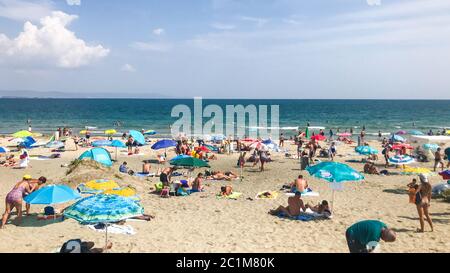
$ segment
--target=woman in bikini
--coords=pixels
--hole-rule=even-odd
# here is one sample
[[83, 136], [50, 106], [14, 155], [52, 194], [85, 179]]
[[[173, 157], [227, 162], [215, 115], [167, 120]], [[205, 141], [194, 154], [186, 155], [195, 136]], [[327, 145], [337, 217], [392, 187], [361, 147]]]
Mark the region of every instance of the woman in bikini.
[[423, 233], [424, 231], [424, 215], [431, 228], [431, 231], [433, 231], [433, 225], [432, 220], [429, 214], [429, 209], [431, 200], [432, 188], [429, 182], [427, 177], [422, 174], [419, 177], [421, 182], [416, 192], [415, 201], [419, 217], [420, 225], [420, 229], [417, 229], [417, 231]]
[[31, 193], [32, 191], [30, 184], [31, 176], [24, 176], [22, 181], [18, 182], [14, 187], [7, 195], [5, 201], [5, 211], [3, 215], [1, 224], [0, 229], [3, 229], [6, 223], [10, 216], [13, 209], [15, 208], [18, 216], [17, 219], [18, 224], [20, 224], [22, 219], [22, 209], [23, 197], [27, 194]]

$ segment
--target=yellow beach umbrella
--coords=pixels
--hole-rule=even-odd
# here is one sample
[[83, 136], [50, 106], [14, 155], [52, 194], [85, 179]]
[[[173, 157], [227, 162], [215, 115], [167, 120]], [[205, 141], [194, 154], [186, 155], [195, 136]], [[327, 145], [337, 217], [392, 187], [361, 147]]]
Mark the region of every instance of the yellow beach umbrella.
[[112, 180], [105, 180], [101, 179], [103, 180], [94, 180], [90, 181], [85, 184], [86, 187], [95, 190], [101, 190], [103, 191], [117, 189], [121, 187], [114, 181]]
[[448, 130], [447, 129], [446, 134], [450, 135], [450, 130]]
[[28, 131], [24, 130], [22, 131], [17, 132], [12, 135], [15, 138], [24, 138], [30, 136], [32, 136], [32, 133]]
[[105, 135], [113, 135], [117, 133], [117, 131], [113, 129], [109, 129], [111, 130], [107, 130], [105, 131]]
[[131, 197], [136, 195], [136, 190], [130, 187], [126, 187], [124, 188], [113, 190], [107, 190], [102, 193], [105, 194], [110, 194], [117, 195], [125, 197]]

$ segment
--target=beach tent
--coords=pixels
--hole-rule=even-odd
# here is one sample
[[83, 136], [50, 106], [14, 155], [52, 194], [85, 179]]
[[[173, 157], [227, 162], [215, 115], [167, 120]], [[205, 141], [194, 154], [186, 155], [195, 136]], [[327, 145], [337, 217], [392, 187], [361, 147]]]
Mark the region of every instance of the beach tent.
[[113, 165], [110, 154], [106, 149], [102, 148], [94, 148], [85, 152], [78, 158], [79, 160], [90, 159], [95, 161], [105, 166], [110, 167]]

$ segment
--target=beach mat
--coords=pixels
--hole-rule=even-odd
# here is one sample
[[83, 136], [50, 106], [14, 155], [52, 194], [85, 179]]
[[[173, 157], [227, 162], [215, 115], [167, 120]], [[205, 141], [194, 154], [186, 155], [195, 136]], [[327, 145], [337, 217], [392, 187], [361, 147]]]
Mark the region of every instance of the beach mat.
[[295, 220], [302, 221], [307, 222], [305, 221], [319, 220], [323, 220], [332, 219], [332, 215], [319, 214], [319, 213], [314, 212], [310, 209], [309, 208], [305, 211], [307, 212], [301, 212], [300, 215], [299, 215], [295, 217], [289, 217], [285, 215], [282, 213], [278, 214], [277, 217], [285, 219]]

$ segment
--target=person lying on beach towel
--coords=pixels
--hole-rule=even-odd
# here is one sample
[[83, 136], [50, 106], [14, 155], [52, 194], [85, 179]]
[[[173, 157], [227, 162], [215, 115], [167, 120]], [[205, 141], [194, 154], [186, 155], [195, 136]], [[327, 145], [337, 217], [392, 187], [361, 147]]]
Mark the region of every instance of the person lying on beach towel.
[[220, 193], [217, 194], [217, 198], [224, 199], [233, 199], [235, 200], [239, 198], [242, 194], [242, 193], [237, 192], [233, 192], [233, 187], [230, 185], [226, 185], [228, 186], [222, 186], [221, 189]]
[[281, 213], [289, 217], [295, 217], [301, 214], [301, 209], [304, 213], [306, 210], [306, 208], [302, 199], [301, 198], [301, 193], [297, 191], [294, 197], [289, 197], [288, 200], [288, 207], [280, 206], [275, 210], [271, 210], [270, 209], [269, 214], [276, 216], [277, 216]]
[[265, 191], [258, 193], [255, 198], [256, 199], [276, 199], [278, 196], [278, 192], [274, 191]]
[[331, 216], [331, 211], [329, 207], [328, 201], [327, 200], [323, 200], [322, 202], [317, 205], [313, 206], [309, 204], [306, 204], [305, 207], [310, 209], [312, 211], [318, 214]]
[[14, 155], [8, 155], [10, 156], [6, 156], [5, 161], [1, 161], [0, 164], [0, 166], [7, 167], [12, 167], [16, 165], [17, 163], [15, 159], [14, 160]]
[[234, 179], [238, 179], [239, 177], [238, 175], [231, 171], [224, 172], [220, 171], [209, 171], [211, 172], [206, 171], [205, 174], [206, 175], [208, 180], [225, 180], [230, 181]]
[[364, 173], [368, 174], [379, 175], [380, 175], [380, 172], [373, 161], [368, 161], [364, 166]]

